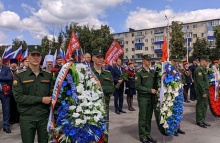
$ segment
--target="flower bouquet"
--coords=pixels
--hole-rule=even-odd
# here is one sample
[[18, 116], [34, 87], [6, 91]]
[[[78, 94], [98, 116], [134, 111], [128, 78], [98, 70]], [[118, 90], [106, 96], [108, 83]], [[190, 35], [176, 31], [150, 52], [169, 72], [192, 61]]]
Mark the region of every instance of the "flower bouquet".
[[162, 63], [162, 65], [157, 65], [157, 81], [160, 88], [157, 90], [159, 91], [156, 98], [155, 99], [154, 109], [156, 118], [156, 123], [157, 121], [158, 128], [161, 133], [162, 134], [167, 136], [172, 135], [177, 131], [178, 127], [179, 126], [182, 119], [183, 107], [183, 100], [182, 91], [183, 93], [181, 78], [180, 71], [176, 70], [174, 66], [168, 63]]
[[94, 75], [91, 70], [82, 63], [76, 64], [70, 62], [63, 65], [56, 79], [53, 91], [52, 98], [52, 103], [51, 107], [49, 120], [47, 129], [50, 134], [49, 142], [58, 143], [58, 142], [71, 143], [92, 143], [97, 142], [102, 143], [105, 139], [105, 135], [107, 134], [106, 121], [105, 119], [106, 115], [104, 108], [103, 99], [103, 94], [100, 83]]
[[8, 96], [11, 88], [10, 87], [8, 84], [6, 84], [2, 86], [3, 95], [6, 96]]
[[209, 68], [209, 72], [208, 76], [210, 80], [209, 93], [209, 102], [211, 113], [216, 117], [220, 117], [220, 100], [219, 96], [220, 92], [220, 87], [219, 72], [215, 66], [211, 67], [213, 68]]
[[[128, 80], [129, 77], [127, 73], [125, 72], [123, 72], [120, 77], [119, 80], [123, 80], [124, 81]], [[115, 86], [116, 89], [120, 89], [119, 88], [121, 84], [122, 83], [117, 83]]]

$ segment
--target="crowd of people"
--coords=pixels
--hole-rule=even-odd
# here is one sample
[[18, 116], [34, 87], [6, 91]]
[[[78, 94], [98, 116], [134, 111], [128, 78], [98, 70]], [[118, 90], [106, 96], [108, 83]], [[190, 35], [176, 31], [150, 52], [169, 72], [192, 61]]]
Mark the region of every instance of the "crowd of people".
[[[63, 65], [63, 59], [58, 55], [54, 63], [54, 58], [51, 54], [46, 56], [42, 65], [41, 47], [37, 46], [32, 46], [28, 48], [28, 56], [19, 63], [19, 61], [11, 58], [9, 66], [4, 65], [2, 60], [0, 57], [0, 91], [0, 98], [2, 103], [3, 117], [3, 131], [7, 133], [11, 133], [10, 124], [20, 123], [21, 136], [23, 143], [34, 143], [35, 133], [36, 131], [38, 135], [38, 143], [46, 143], [48, 139], [46, 127], [49, 114], [49, 108], [51, 101], [51, 90], [53, 87], [52, 79]], [[155, 82], [156, 75], [155, 77], [156, 70], [151, 70], [151, 57], [147, 55], [142, 55], [142, 67], [138, 69], [135, 69], [135, 63], [131, 61], [127, 63], [126, 67], [122, 67], [122, 60], [120, 59], [115, 60], [111, 66], [105, 63], [103, 51], [99, 49], [95, 49], [92, 53], [86, 53], [84, 56], [84, 64], [91, 68], [93, 72], [99, 80], [102, 86], [104, 94], [104, 100], [107, 116], [107, 126], [109, 123], [109, 109], [110, 99], [113, 94], [114, 100], [114, 105], [115, 113], [119, 115], [127, 113], [123, 106], [124, 94], [126, 94], [127, 103], [129, 111], [136, 111], [133, 105], [133, 98], [136, 94], [137, 96], [139, 111], [138, 120], [139, 138], [142, 143], [158, 142], [151, 137], [151, 121], [153, 113], [153, 97], [156, 96], [158, 88]], [[200, 57], [200, 61], [195, 58], [191, 64], [187, 62], [183, 62], [181, 67], [179, 66], [180, 60], [178, 55], [171, 55], [170, 57], [171, 63], [182, 76], [184, 102], [188, 103], [197, 100], [196, 111], [196, 121], [198, 126], [205, 128], [210, 125], [205, 120], [206, 112], [208, 104], [208, 87], [209, 83], [207, 75], [207, 68], [209, 61], [207, 56]], [[185, 134], [185, 132], [181, 130], [180, 125], [174, 135]], [[124, 73], [128, 75], [128, 77], [125, 81], [122, 77]], [[214, 60], [213, 64], [218, 64], [218, 61]]]

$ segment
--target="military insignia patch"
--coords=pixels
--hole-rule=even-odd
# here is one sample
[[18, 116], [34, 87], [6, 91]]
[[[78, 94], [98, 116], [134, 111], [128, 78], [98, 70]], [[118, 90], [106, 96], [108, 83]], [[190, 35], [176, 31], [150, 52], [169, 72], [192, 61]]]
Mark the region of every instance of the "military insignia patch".
[[202, 72], [198, 72], [198, 76], [202, 76]]
[[17, 80], [14, 80], [13, 82], [13, 86], [17, 86], [18, 84]]

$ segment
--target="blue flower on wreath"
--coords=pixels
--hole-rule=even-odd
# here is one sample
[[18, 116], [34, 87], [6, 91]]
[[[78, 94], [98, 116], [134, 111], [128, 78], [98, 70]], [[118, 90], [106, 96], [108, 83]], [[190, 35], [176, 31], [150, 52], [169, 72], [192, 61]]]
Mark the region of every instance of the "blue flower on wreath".
[[62, 84], [62, 86], [66, 86], [67, 85], [67, 81], [63, 81]]
[[66, 93], [67, 96], [70, 96], [72, 94], [71, 90], [67, 90]]

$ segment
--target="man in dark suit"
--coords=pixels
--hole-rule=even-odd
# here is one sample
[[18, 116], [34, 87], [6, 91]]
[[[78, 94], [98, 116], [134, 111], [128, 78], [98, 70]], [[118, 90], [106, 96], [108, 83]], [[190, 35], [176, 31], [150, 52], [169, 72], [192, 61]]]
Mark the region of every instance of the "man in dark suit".
[[117, 59], [116, 62], [116, 66], [113, 67], [111, 71], [113, 77], [114, 83], [115, 85], [119, 83], [120, 83], [120, 87], [119, 88], [115, 90], [114, 95], [114, 100], [115, 112], [116, 114], [120, 114], [120, 112], [122, 113], [126, 113], [126, 112], [122, 110], [123, 106], [123, 97], [124, 93], [123, 95], [124, 89], [124, 81], [120, 79], [120, 77], [123, 71], [122, 70], [121, 65], [122, 61], [119, 59]]
[[10, 110], [10, 100], [9, 91], [6, 91], [4, 87], [8, 87], [10, 82], [11, 82], [13, 78], [10, 68], [3, 65], [2, 63], [2, 59], [0, 56], [0, 99], [2, 104], [3, 116], [3, 131], [7, 133], [11, 133], [11, 131], [9, 127]]
[[88, 53], [87, 52], [84, 56], [85, 60], [83, 63], [89, 67], [92, 68], [93, 67], [93, 63], [91, 61], [91, 55]]
[[192, 80], [193, 78], [192, 83], [192, 84], [190, 88], [190, 100], [195, 101], [196, 99], [196, 95], [194, 83], [194, 73], [196, 69], [198, 66], [198, 59], [194, 58], [193, 60], [193, 64], [189, 67], [189, 71], [190, 70], [192, 74]]

